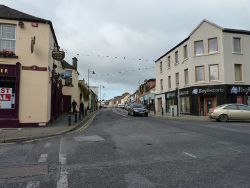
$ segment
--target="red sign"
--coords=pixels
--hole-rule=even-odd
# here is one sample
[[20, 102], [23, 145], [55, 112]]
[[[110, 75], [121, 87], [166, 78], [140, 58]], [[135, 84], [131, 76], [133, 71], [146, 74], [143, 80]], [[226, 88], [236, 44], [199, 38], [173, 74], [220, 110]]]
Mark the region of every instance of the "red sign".
[[12, 92], [12, 88], [0, 88], [0, 109], [9, 109], [11, 108], [12, 100], [11, 102]]
[[0, 101], [10, 101], [11, 99], [11, 95], [9, 94], [0, 94]]

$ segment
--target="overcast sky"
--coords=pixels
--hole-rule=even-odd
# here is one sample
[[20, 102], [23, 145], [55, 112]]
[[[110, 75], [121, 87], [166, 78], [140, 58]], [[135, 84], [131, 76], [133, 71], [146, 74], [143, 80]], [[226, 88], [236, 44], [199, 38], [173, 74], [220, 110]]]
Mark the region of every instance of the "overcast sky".
[[192, 30], [205, 18], [223, 27], [250, 30], [250, 0], [211, 0], [207, 1], [201, 0], [112, 0], [1, 0], [0, 3], [23, 12], [39, 17], [51, 20], [53, 24], [60, 47], [67, 51], [66, 60], [71, 63], [72, 57], [76, 56], [79, 61], [79, 65], [80, 79], [84, 78], [87, 82], [87, 75], [88, 69], [95, 71], [96, 74], [90, 76], [90, 85], [103, 86], [102, 93], [102, 98], [108, 99], [127, 91], [133, 93], [142, 82], [146, 79], [155, 78], [155, 73], [154, 60], [158, 58], [175, 45], [189, 35]]

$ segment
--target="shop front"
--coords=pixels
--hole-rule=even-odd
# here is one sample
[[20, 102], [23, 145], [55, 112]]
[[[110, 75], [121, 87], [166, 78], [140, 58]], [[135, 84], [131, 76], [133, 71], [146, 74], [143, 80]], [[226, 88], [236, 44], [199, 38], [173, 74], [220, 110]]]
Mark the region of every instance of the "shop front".
[[176, 91], [171, 91], [173, 92], [169, 92], [165, 94], [166, 106], [166, 113], [170, 113], [170, 106], [177, 105], [177, 96]]
[[20, 77], [20, 67], [21, 67], [20, 63], [16, 63], [15, 65], [3, 64], [0, 65], [0, 127], [18, 127], [19, 125], [19, 97]]

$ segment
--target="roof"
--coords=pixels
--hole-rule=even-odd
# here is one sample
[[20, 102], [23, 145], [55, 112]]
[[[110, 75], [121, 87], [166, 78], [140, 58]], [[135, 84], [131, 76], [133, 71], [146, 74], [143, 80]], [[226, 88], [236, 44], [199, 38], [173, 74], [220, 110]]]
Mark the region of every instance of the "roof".
[[3, 5], [0, 4], [0, 19], [16, 20], [20, 21], [37, 22], [42, 23], [49, 24], [54, 38], [57, 45], [58, 47], [58, 44], [54, 29], [51, 21], [41, 18], [30, 15], [17, 10], [11, 8], [7, 6]]
[[203, 20], [202, 20], [200, 24], [189, 34], [190, 35], [178, 44], [172, 48], [163, 55], [156, 60], [155, 59], [155, 63], [160, 60], [160, 59], [164, 57], [171, 52], [187, 41], [190, 37], [202, 24], [206, 22], [207, 23], [222, 30], [223, 32], [228, 33], [232, 33], [243, 34], [250, 35], [250, 31], [246, 30], [232, 29], [228, 28], [224, 28], [216, 24], [205, 19]]
[[61, 61], [61, 63], [64, 70], [66, 68], [71, 69], [75, 69], [73, 66], [64, 60]]

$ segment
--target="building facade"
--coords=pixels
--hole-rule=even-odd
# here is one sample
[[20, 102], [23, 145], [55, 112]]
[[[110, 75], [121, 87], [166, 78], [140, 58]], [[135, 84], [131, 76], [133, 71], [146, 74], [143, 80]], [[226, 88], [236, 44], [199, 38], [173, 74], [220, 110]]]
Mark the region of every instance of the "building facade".
[[158, 113], [162, 110], [167, 113], [170, 113], [170, 106], [176, 105], [180, 113], [184, 114], [201, 115], [207, 115], [210, 109], [222, 104], [229, 103], [240, 103], [250, 105], [250, 78], [248, 74], [250, 71], [250, 66], [249, 62], [250, 56], [250, 31], [223, 28], [207, 20], [203, 20], [192, 32], [190, 35], [162, 56], [156, 60], [156, 98], [155, 106]]
[[35, 17], [15, 10], [3, 5], [0, 5], [0, 91], [0, 127], [7, 127], [32, 126], [44, 126], [58, 117], [61, 113], [62, 83], [59, 77], [62, 70], [60, 62], [56, 61], [52, 58], [52, 50], [59, 48], [55, 33], [51, 21]]

